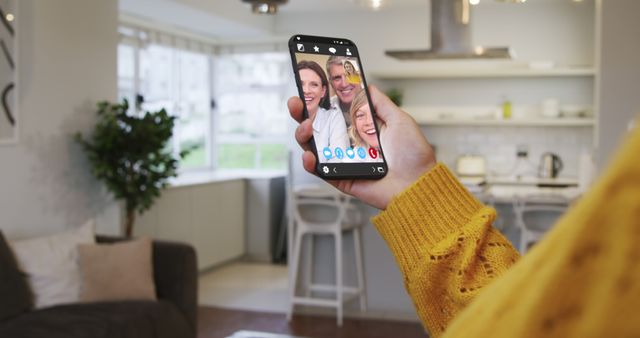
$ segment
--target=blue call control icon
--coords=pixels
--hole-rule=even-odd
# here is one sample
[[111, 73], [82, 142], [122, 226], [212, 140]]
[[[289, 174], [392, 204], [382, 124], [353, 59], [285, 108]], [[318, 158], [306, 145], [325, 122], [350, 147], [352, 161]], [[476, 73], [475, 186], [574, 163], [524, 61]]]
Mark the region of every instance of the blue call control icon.
[[367, 155], [365, 149], [362, 147], [358, 147], [357, 152], [358, 156], [362, 159], [365, 159], [366, 155]]
[[323, 150], [323, 154], [324, 156], [327, 160], [332, 158], [333, 156], [331, 149], [329, 147], [325, 147]]
[[336, 147], [334, 151], [334, 153], [337, 159], [342, 159], [344, 157], [344, 153], [342, 149], [340, 147]]
[[354, 148], [347, 148], [346, 151], [346, 155], [349, 159], [353, 159], [355, 157], [355, 153], [353, 149]]

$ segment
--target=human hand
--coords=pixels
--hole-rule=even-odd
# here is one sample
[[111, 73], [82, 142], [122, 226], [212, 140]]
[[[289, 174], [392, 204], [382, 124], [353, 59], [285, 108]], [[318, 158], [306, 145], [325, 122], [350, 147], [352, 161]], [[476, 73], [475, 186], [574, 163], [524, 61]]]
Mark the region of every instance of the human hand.
[[[378, 117], [381, 121], [380, 128], [380, 141], [388, 166], [388, 174], [380, 180], [329, 180], [328, 182], [344, 193], [351, 195], [376, 208], [385, 209], [393, 197], [403, 191], [427, 171], [431, 169], [436, 163], [435, 155], [432, 147], [427, 141], [419, 127], [413, 118], [399, 108], [387, 97], [374, 86], [369, 86], [372, 102]], [[302, 159], [304, 169], [315, 175], [316, 158], [310, 149], [309, 142], [313, 134], [311, 120], [303, 118], [303, 101], [298, 97], [291, 97], [288, 101], [288, 106], [291, 116], [300, 123], [295, 132], [296, 139], [304, 151]]]

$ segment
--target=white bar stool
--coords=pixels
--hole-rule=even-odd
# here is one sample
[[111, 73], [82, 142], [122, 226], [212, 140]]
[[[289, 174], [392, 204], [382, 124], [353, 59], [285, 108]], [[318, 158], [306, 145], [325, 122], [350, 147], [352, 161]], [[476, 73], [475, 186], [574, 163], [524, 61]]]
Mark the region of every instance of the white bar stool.
[[[293, 188], [290, 176], [287, 185], [288, 190], [287, 199], [289, 250], [289, 288], [290, 304], [287, 314], [287, 320], [291, 320], [295, 305], [323, 306], [336, 308], [337, 316], [337, 325], [342, 327], [343, 319], [343, 309], [344, 303], [359, 298], [361, 311], [367, 311], [364, 272], [361, 238], [362, 216], [351, 197], [341, 193], [328, 185], [306, 185]], [[335, 241], [335, 253], [336, 285], [314, 283], [312, 271], [313, 265], [313, 235], [331, 235]], [[353, 232], [354, 253], [357, 279], [357, 286], [346, 286], [344, 282], [343, 267], [343, 235], [347, 232]], [[312, 221], [303, 217], [300, 211], [301, 206], [308, 207], [328, 207], [335, 210], [335, 217], [332, 221], [324, 222]], [[307, 250], [308, 260], [305, 271], [308, 283], [305, 287], [305, 296], [297, 295], [300, 259], [302, 252], [303, 239], [307, 234], [309, 238]], [[335, 299], [313, 297], [313, 292], [331, 292], [335, 293]]]
[[568, 200], [550, 199], [537, 199], [529, 197], [527, 198], [516, 198], [513, 203], [516, 225], [520, 230], [520, 237], [519, 250], [521, 254], [527, 253], [531, 245], [540, 241], [556, 222], [559, 217], [567, 210], [568, 204]]

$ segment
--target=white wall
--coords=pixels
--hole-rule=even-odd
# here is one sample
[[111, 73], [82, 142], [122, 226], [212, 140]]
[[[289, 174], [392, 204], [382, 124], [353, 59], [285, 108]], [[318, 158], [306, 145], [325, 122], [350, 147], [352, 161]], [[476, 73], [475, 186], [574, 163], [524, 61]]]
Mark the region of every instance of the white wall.
[[93, 126], [95, 105], [98, 100], [115, 100], [117, 96], [116, 48], [117, 44], [117, 1], [89, 0], [60, 0], [52, 1], [18, 0], [19, 10], [16, 18], [19, 46], [18, 71], [18, 99], [20, 139], [16, 145], [0, 147], [0, 229], [10, 237], [20, 237], [55, 232], [79, 225], [89, 218], [98, 217], [99, 230], [112, 233], [117, 230], [118, 212], [102, 188], [92, 177], [81, 150], [72, 142], [71, 135], [77, 131], [88, 131]]
[[598, 135], [599, 145], [597, 162], [601, 170], [613, 154], [626, 130], [628, 125], [633, 118], [640, 116], [640, 97], [637, 92], [640, 85], [640, 21], [637, 20], [637, 16], [640, 11], [640, 1], [634, 0], [610, 0], [601, 2], [601, 22], [599, 76], [599, 124]]
[[537, 1], [533, 0], [520, 5], [508, 4], [502, 4], [492, 1], [483, 1], [489, 5], [476, 6], [473, 13], [472, 36], [474, 44], [488, 46], [500, 46], [509, 45], [516, 51], [518, 60], [531, 61], [550, 60], [562, 65], [593, 65], [594, 55], [594, 23], [595, 13], [593, 0], [578, 2], [567, 0]]

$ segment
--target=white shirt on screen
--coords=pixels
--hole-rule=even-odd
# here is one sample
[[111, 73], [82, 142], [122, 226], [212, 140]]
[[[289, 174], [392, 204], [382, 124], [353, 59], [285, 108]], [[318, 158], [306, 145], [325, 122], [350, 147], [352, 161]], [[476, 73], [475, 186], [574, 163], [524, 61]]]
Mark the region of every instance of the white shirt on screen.
[[333, 154], [336, 147], [340, 147], [343, 152], [350, 146], [350, 142], [345, 121], [341, 111], [338, 108], [332, 107], [328, 110], [320, 107], [312, 124], [314, 138], [319, 157], [319, 161], [322, 163], [329, 162], [341, 162], [333, 155], [328, 161], [323, 154], [323, 149], [329, 147]]

